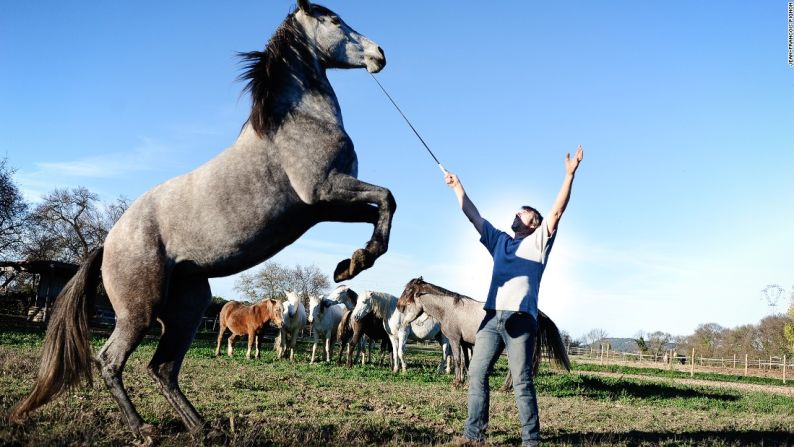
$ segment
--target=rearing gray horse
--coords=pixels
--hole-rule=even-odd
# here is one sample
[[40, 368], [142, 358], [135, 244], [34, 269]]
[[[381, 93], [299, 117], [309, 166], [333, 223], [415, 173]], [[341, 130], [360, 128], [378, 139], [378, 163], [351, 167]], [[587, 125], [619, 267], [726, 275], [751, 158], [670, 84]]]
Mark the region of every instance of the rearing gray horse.
[[121, 383], [124, 364], [156, 317], [163, 321], [164, 331], [147, 370], [190, 431], [199, 432], [205, 423], [180, 390], [177, 378], [185, 355], [211, 296], [208, 278], [234, 274], [266, 260], [296, 240], [313, 225], [325, 221], [373, 223], [375, 229], [367, 245], [339, 264], [333, 274], [336, 281], [348, 280], [370, 266], [387, 250], [391, 223], [396, 204], [389, 190], [357, 180], [357, 159], [351, 139], [344, 130], [340, 107], [326, 74], [328, 68], [365, 68], [376, 73], [385, 66], [385, 55], [378, 45], [356, 32], [329, 9], [300, 0], [297, 7], [278, 28], [263, 51], [241, 54], [247, 64], [243, 77], [253, 98], [252, 112], [235, 143], [212, 160], [193, 171], [156, 186], [134, 202], [109, 233], [103, 247], [91, 254], [61, 295], [48, 331], [38, 378], [32, 393], [12, 410], [12, 419], [19, 419], [83, 379], [90, 382], [92, 362], [87, 323], [87, 306], [97, 287], [100, 263], [103, 283], [117, 316], [116, 328], [97, 356], [102, 376], [131, 430], [145, 439], [152, 428], [144, 424]]

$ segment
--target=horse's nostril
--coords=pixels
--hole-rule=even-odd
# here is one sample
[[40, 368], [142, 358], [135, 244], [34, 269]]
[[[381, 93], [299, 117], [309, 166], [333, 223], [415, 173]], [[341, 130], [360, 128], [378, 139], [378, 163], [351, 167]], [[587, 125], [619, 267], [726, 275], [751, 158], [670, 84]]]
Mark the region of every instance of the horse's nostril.
[[383, 57], [385, 60], [385, 54], [382, 48], [378, 46], [378, 50], [382, 58]]

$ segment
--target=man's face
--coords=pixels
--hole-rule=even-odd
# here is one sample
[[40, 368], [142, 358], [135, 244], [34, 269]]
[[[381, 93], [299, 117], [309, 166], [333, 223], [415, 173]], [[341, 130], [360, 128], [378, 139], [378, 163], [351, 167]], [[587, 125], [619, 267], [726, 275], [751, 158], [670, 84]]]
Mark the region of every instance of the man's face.
[[535, 229], [530, 226], [532, 219], [532, 214], [529, 210], [521, 209], [516, 213], [511, 229], [516, 233], [525, 233], [530, 232]]

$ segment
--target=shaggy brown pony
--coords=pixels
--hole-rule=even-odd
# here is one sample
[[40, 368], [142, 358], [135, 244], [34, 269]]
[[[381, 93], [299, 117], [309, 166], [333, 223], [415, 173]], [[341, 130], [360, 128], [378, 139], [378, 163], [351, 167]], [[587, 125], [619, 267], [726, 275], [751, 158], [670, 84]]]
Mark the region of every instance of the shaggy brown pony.
[[233, 356], [233, 343], [238, 336], [247, 335], [248, 339], [248, 347], [245, 358], [250, 359], [252, 344], [255, 344], [255, 358], [260, 358], [259, 343], [259, 337], [268, 323], [272, 322], [275, 326], [280, 327], [282, 323], [282, 316], [280, 310], [280, 301], [269, 299], [250, 306], [234, 301], [230, 301], [223, 306], [220, 313], [220, 325], [215, 356], [220, 355], [222, 339], [227, 327], [231, 332], [228, 341], [228, 347], [227, 351], [229, 356]]

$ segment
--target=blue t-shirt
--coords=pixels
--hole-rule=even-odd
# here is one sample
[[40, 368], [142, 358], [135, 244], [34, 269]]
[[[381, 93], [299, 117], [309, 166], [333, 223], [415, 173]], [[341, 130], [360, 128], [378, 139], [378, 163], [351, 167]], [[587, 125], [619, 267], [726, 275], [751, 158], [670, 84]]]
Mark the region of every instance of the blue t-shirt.
[[537, 318], [539, 286], [556, 233], [550, 236], [545, 219], [532, 234], [522, 239], [514, 239], [504, 232], [496, 229], [485, 219], [480, 241], [488, 250], [493, 257], [494, 263], [491, 283], [484, 309], [505, 310], [526, 312]]

